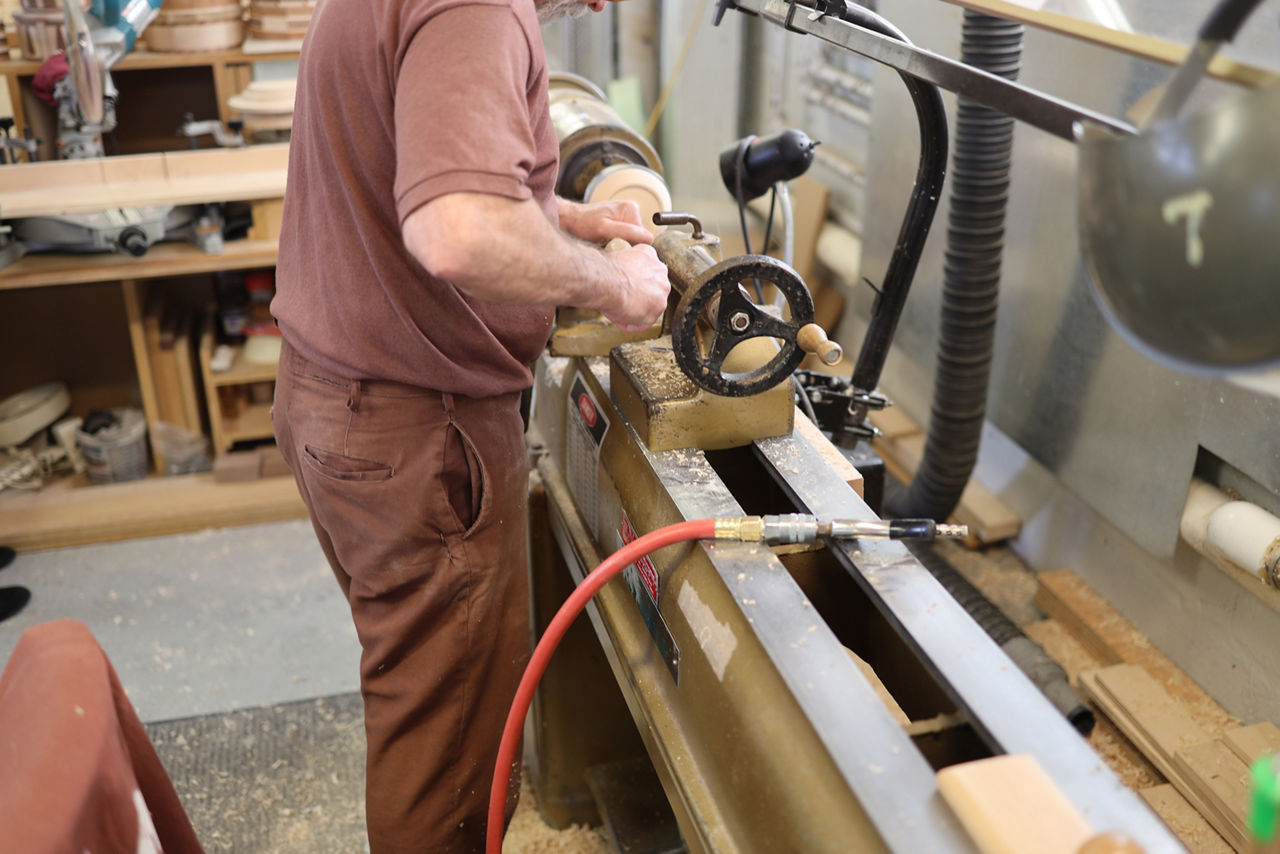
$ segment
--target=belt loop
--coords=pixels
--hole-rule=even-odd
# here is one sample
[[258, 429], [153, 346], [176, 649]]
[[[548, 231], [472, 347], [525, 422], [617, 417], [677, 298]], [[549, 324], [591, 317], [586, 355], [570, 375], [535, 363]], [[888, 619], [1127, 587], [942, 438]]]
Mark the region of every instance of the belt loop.
[[449, 393], [443, 393], [442, 391], [441, 396], [442, 404], [445, 412], [451, 422], [454, 420], [455, 410], [453, 394]]
[[358, 413], [362, 397], [361, 381], [357, 379], [350, 381], [349, 390], [349, 397], [347, 403], [348, 410], [353, 413]]

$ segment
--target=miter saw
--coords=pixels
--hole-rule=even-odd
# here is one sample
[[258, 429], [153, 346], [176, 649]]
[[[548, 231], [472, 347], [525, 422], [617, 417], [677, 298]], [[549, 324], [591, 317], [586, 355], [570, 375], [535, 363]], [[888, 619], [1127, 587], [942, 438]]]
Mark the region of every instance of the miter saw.
[[[137, 37], [151, 21], [164, 0], [93, 0], [87, 16], [76, 3], [65, 4], [68, 44], [64, 54], [55, 54], [41, 67], [34, 89], [57, 109], [58, 132], [57, 147], [59, 159], [85, 159], [105, 156], [103, 137], [117, 126], [114, 107], [117, 94], [108, 70], [132, 49]], [[99, 211], [23, 218], [9, 222], [0, 253], [0, 266], [10, 263], [28, 251], [51, 250], [77, 252], [119, 251], [141, 257], [153, 243], [168, 239], [188, 239], [210, 254], [221, 253], [223, 219], [216, 205], [156, 205], [143, 207], [125, 207]]]
[[164, 0], [93, 0], [87, 17], [76, 2], [64, 4], [67, 24], [66, 74], [58, 76], [56, 66], [59, 61], [55, 56], [50, 59], [54, 66], [52, 96], [58, 111], [58, 150], [60, 158], [71, 159], [104, 156], [102, 136], [116, 127], [114, 104], [118, 94], [107, 70], [131, 51], [138, 36], [153, 20]]

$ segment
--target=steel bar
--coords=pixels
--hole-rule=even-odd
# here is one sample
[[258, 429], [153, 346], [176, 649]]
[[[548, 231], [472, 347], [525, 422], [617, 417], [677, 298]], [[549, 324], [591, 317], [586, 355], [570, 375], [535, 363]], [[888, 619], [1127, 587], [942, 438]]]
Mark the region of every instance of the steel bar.
[[731, 7], [756, 15], [797, 32], [810, 34], [895, 69], [904, 74], [933, 84], [1066, 140], [1075, 141], [1074, 126], [1081, 122], [1097, 125], [1118, 133], [1133, 134], [1137, 131], [1131, 124], [971, 67], [960, 62], [829, 16], [815, 17], [813, 7], [787, 0], [734, 0]]

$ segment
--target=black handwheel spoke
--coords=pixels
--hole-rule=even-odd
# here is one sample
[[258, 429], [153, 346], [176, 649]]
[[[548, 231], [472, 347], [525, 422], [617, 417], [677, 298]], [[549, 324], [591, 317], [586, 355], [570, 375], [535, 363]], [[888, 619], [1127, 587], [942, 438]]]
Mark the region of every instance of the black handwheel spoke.
[[722, 327], [716, 331], [715, 336], [711, 344], [710, 352], [704, 361], [704, 365], [717, 373], [721, 372], [724, 361], [730, 352], [739, 342], [734, 336], [727, 335]]
[[[786, 380], [805, 357], [796, 340], [799, 329], [814, 318], [812, 300], [804, 284], [789, 266], [766, 256], [741, 256], [711, 267], [704, 273], [697, 286], [685, 294], [677, 308], [672, 328], [672, 342], [677, 362], [688, 377], [704, 389], [724, 396], [747, 396], [760, 393]], [[756, 337], [768, 337], [778, 340], [779, 352], [764, 365], [744, 373], [725, 374], [724, 364], [730, 352], [740, 343]], [[775, 286], [786, 300], [790, 320], [784, 320], [753, 302], [740, 283], [749, 279], [757, 279]], [[698, 324], [708, 306], [718, 296], [719, 304], [709, 341], [702, 348], [698, 334]]]
[[761, 317], [753, 323], [749, 337], [770, 337], [794, 343], [799, 327], [795, 324], [773, 316], [765, 312], [760, 312]]

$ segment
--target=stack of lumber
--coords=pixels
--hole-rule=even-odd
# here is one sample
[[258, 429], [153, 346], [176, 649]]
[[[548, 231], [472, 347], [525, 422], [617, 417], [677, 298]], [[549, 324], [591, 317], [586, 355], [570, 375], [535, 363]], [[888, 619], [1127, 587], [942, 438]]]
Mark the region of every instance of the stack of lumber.
[[239, 46], [244, 38], [243, 8], [237, 0], [168, 0], [145, 31], [146, 44], [152, 50], [166, 52], [199, 52], [231, 49]]
[[268, 40], [301, 40], [305, 35], [316, 6], [315, 0], [251, 0], [249, 7], [249, 32], [254, 38]]
[[158, 288], [152, 292], [143, 320], [143, 329], [156, 395], [158, 419], [198, 434], [203, 433], [192, 331], [193, 318], [191, 307], [177, 300], [167, 298]]
[[1063, 570], [1039, 575], [1036, 602], [1048, 616], [1066, 628], [1104, 667], [1080, 673], [1079, 688], [1084, 695], [1151, 763], [1170, 782], [1145, 788], [1138, 793], [1195, 852], [1249, 851], [1245, 820], [1249, 794], [1248, 770], [1253, 761], [1266, 754], [1280, 753], [1280, 729], [1267, 721], [1244, 727], [1073, 572]]
[[1245, 825], [1249, 800], [1249, 767], [1260, 755], [1280, 753], [1280, 730], [1269, 722], [1231, 729], [1216, 738], [1199, 726], [1176, 700], [1143, 669], [1134, 665], [1122, 664], [1081, 675], [1083, 692], [1135, 743], [1179, 792], [1223, 837], [1236, 851], [1245, 852], [1251, 847]]

